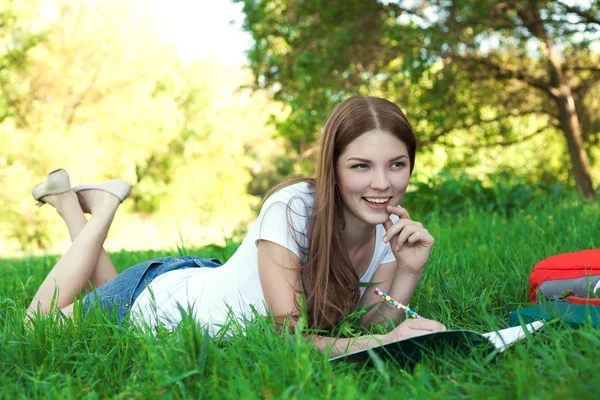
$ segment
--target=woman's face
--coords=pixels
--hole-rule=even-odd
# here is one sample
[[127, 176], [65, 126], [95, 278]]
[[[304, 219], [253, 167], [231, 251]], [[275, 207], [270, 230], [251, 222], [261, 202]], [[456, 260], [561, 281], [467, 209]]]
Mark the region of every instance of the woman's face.
[[387, 220], [390, 214], [386, 210], [387, 205], [395, 206], [400, 204], [407, 188], [410, 176], [410, 162], [407, 148], [405, 144], [395, 136], [382, 130], [374, 130], [362, 134], [348, 145], [337, 161], [336, 168], [336, 181], [344, 206], [343, 212], [346, 225], [362, 228], [372, 225], [381, 224]]

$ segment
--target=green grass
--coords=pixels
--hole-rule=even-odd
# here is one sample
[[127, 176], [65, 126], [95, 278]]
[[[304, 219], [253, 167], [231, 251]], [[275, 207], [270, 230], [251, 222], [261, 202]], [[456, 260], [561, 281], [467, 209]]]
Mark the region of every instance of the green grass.
[[[192, 321], [186, 320], [178, 330], [151, 336], [116, 324], [114, 318], [96, 313], [74, 323], [55, 316], [39, 320], [31, 330], [25, 330], [22, 320], [26, 306], [57, 257], [0, 260], [0, 393], [3, 398], [211, 398], [329, 398], [333, 399], [482, 397], [491, 398], [597, 398], [600, 383], [600, 371], [597, 366], [600, 343], [600, 332], [592, 328], [547, 327], [490, 360], [476, 350], [467, 356], [429, 357], [412, 368], [402, 369], [392, 362], [373, 366], [345, 362], [332, 364], [300, 336], [274, 333], [265, 320], [257, 320], [247, 327], [246, 335], [238, 335], [229, 340], [207, 338]], [[509, 311], [528, 305], [528, 276], [535, 263], [554, 254], [599, 247], [598, 204], [579, 204], [575, 201], [549, 202], [543, 206], [513, 214], [510, 218], [481, 211], [458, 215], [446, 215], [443, 211], [425, 218], [424, 223], [436, 239], [435, 249], [410, 306], [424, 316], [440, 320], [450, 328], [464, 328], [484, 332], [507, 326]], [[236, 249], [231, 242], [226, 248], [213, 247], [186, 251], [122, 252], [110, 254], [119, 270], [149, 258], [181, 252], [225, 258]]]

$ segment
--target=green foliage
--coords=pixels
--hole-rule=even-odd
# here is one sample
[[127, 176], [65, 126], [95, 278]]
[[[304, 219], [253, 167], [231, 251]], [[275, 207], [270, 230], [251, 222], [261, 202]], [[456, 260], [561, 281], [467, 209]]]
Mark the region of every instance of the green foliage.
[[[249, 53], [250, 64], [256, 76], [255, 87], [271, 89], [274, 98], [289, 104], [290, 112], [286, 119], [277, 121], [278, 134], [288, 139], [293, 149], [302, 154], [314, 140], [328, 113], [341, 99], [354, 94], [377, 95], [393, 100], [405, 111], [415, 127], [422, 148], [436, 146], [473, 153], [492, 148], [504, 148], [518, 144], [521, 148], [534, 149], [552, 163], [539, 165], [531, 174], [535, 179], [553, 173], [551, 165], [564, 155], [576, 173], [559, 178], [564, 184], [574, 181], [587, 193], [589, 179], [576, 171], [586, 170], [586, 155], [599, 134], [597, 93], [600, 76], [597, 66], [600, 59], [591, 44], [598, 40], [598, 3], [570, 5], [558, 1], [497, 3], [486, 1], [397, 1], [355, 0], [336, 3], [262, 0], [236, 0], [242, 4], [246, 16], [244, 29], [253, 35], [256, 44]], [[556, 129], [561, 132], [559, 152], [539, 150], [554, 146]], [[446, 164], [442, 169], [455, 173], [468, 163], [464, 161], [459, 165]], [[593, 180], [600, 180], [600, 173], [596, 162], [592, 169]], [[587, 146], [575, 148], [580, 134]], [[576, 115], [565, 104], [576, 103]], [[581, 130], [568, 121], [581, 120]]]
[[16, 74], [27, 67], [29, 51], [44, 39], [44, 33], [34, 32], [28, 25], [31, 21], [30, 10], [13, 0], [0, 0], [0, 122], [18, 114], [18, 110], [24, 100], [24, 94]]
[[[243, 336], [239, 323], [224, 327], [235, 336], [208, 338], [203, 328], [188, 317], [173, 333], [160, 330], [153, 335], [117, 323], [116, 317], [95, 311], [83, 318], [76, 314], [74, 323], [58, 315], [37, 319], [30, 330], [23, 323], [24, 310], [43, 279], [57, 260], [54, 256], [31, 258], [0, 260], [0, 385], [6, 398], [316, 398], [339, 399], [396, 398], [400, 392], [407, 398], [552, 398], [557, 396], [587, 398], [595, 391], [600, 374], [596, 363], [600, 334], [598, 329], [588, 326], [578, 329], [562, 326], [548, 326], [490, 360], [475, 350], [466, 355], [431, 356], [412, 368], [401, 368], [397, 361], [384, 359], [372, 366], [353, 363], [331, 363], [298, 333], [274, 332], [271, 318], [258, 318], [247, 324]], [[596, 224], [600, 205], [589, 202], [579, 204], [569, 200], [574, 192], [556, 203], [551, 195], [543, 204], [529, 206], [508, 216], [474, 207], [459, 215], [447, 215], [443, 209], [421, 220], [436, 239], [433, 253], [410, 305], [412, 309], [427, 317], [440, 320], [449, 328], [463, 328], [483, 332], [506, 327], [509, 312], [528, 304], [528, 276], [535, 263], [554, 254], [599, 247]], [[119, 270], [149, 258], [178, 254], [169, 251], [135, 252], [121, 251], [110, 255]], [[363, 332], [355, 327], [356, 314], [340, 325], [340, 332], [352, 336]], [[186, 250], [189, 253], [213, 257], [223, 246]], [[230, 256], [236, 245], [232, 243], [227, 251]], [[380, 327], [373, 327], [372, 333], [382, 332]]]
[[[335, 103], [341, 100], [361, 82], [355, 74], [359, 74], [360, 66], [348, 65], [349, 47], [360, 57], [370, 57], [376, 49], [371, 47], [379, 34], [378, 27], [381, 23], [377, 10], [381, 8], [375, 1], [349, 0], [335, 7], [326, 1], [304, 2], [293, 0], [284, 2], [235, 0], [244, 4], [243, 8], [246, 18], [244, 28], [252, 34], [256, 45], [248, 53], [251, 68], [255, 71], [256, 87], [273, 89], [274, 99], [287, 105], [290, 110], [286, 119], [276, 119], [277, 132], [288, 140], [293, 150], [300, 154], [307, 150], [316, 140], [318, 129]], [[347, 34], [350, 28], [353, 35]]]
[[562, 199], [566, 194], [562, 184], [558, 181], [553, 184], [541, 182], [531, 186], [521, 182], [516, 182], [512, 176], [502, 173], [486, 177], [486, 181], [493, 183], [488, 185], [483, 182], [463, 174], [456, 177], [448, 173], [441, 173], [425, 181], [418, 181], [412, 184], [412, 190], [407, 193], [403, 200], [403, 205], [412, 212], [416, 212], [420, 215], [442, 212], [450, 214], [458, 214], [467, 213], [473, 208], [508, 216], [518, 213], [527, 208], [540, 205], [549, 201], [555, 203]]
[[252, 80], [252, 73], [239, 67], [229, 67], [210, 61], [182, 66], [174, 48], [160, 40], [159, 23], [146, 6], [113, 0], [94, 2], [82, 0], [65, 3], [50, 0], [43, 3], [0, 0], [0, 60], [0, 181], [7, 190], [0, 192], [0, 251], [49, 249], [68, 239], [61, 220], [48, 208], [35, 209], [30, 195], [32, 187], [43, 180], [53, 169], [64, 168], [69, 171], [73, 185], [100, 181], [120, 177], [133, 183], [133, 190], [113, 226], [108, 244], [117, 248], [161, 247], [175, 242], [177, 230], [186, 242], [213, 241], [231, 234], [239, 225], [251, 223], [258, 198], [246, 191], [253, 178], [250, 171], [266, 170], [283, 151], [282, 141], [272, 140], [273, 130], [264, 123], [269, 114], [283, 114], [264, 94], [239, 88]]
[[176, 105], [181, 124], [178, 128], [180, 132], [171, 138], [165, 149], [161, 148], [147, 155], [146, 159], [135, 167], [136, 189], [131, 197], [134, 202], [133, 208], [136, 213], [151, 214], [158, 212], [161, 203], [168, 195], [169, 187], [178, 168], [182, 167], [184, 155], [187, 147], [208, 140], [210, 133], [216, 128], [208, 115], [210, 93], [205, 83], [197, 78], [202, 71], [202, 67], [198, 65], [184, 67], [175, 63], [168, 76], [162, 76], [157, 79], [155, 89], [151, 96], [158, 101], [167, 98]]
[[298, 157], [293, 155], [293, 152], [292, 155], [287, 154], [277, 158], [272, 166], [268, 169], [264, 169], [252, 174], [253, 178], [248, 186], [248, 193], [262, 198], [274, 187], [285, 180], [301, 176], [295, 167], [299, 164]]

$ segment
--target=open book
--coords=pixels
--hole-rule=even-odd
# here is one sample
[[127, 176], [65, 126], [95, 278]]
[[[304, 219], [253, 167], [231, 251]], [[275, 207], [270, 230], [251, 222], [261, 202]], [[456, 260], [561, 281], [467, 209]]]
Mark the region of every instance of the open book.
[[526, 330], [530, 333], [541, 328], [545, 323], [541, 321], [535, 321], [524, 326], [518, 326], [483, 334], [467, 330], [451, 330], [434, 332], [397, 341], [380, 345], [367, 349], [360, 350], [332, 358], [328, 361], [367, 361], [371, 359], [371, 353], [383, 359], [391, 357], [396, 360], [406, 362], [417, 362], [423, 353], [435, 353], [445, 349], [462, 350], [469, 350], [476, 346], [484, 345], [498, 352], [502, 352], [517, 341], [526, 337]]

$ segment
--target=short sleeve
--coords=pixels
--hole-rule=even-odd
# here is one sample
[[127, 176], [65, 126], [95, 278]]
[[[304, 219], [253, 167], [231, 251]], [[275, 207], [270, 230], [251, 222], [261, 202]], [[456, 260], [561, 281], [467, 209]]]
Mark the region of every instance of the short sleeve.
[[381, 264], [385, 264], [389, 263], [394, 262], [396, 261], [395, 256], [394, 256], [389, 243], [385, 243], [384, 250], [384, 255]]
[[257, 219], [258, 233], [256, 244], [258, 246], [258, 240], [267, 240], [277, 244], [291, 251], [303, 262], [304, 258], [302, 248], [306, 248], [307, 244], [308, 225], [312, 196], [307, 198], [307, 193], [296, 190], [286, 188], [281, 191], [276, 193], [265, 202]]

